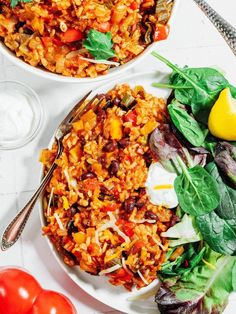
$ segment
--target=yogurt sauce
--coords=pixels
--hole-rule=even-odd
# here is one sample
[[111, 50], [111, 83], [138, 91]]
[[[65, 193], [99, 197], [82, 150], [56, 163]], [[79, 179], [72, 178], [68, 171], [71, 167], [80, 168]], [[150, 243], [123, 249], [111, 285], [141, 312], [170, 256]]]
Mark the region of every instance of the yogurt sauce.
[[0, 93], [0, 142], [10, 142], [20, 140], [28, 135], [33, 125], [33, 120], [34, 116], [28, 100], [26, 96], [22, 94], [11, 92], [13, 93], [2, 91]]

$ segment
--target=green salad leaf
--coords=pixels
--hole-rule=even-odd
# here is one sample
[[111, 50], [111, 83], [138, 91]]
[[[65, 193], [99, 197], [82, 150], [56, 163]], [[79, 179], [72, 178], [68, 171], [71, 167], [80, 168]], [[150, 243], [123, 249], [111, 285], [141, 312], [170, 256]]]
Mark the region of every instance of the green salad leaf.
[[176, 248], [171, 249], [167, 252], [166, 256], [167, 262], [163, 263], [160, 272], [161, 278], [166, 278], [170, 276], [172, 277], [175, 276], [181, 277], [185, 276], [191, 272], [193, 268], [197, 266], [199, 264], [203, 257], [206, 249], [206, 247], [200, 248], [199, 250], [199, 245], [193, 244], [187, 244], [189, 245], [185, 245], [185, 250], [183, 254], [179, 256], [173, 261], [168, 260], [171, 255], [172, 255]]
[[219, 314], [223, 312], [228, 302], [229, 294], [233, 291], [235, 287], [232, 282], [234, 265], [235, 265], [235, 257], [227, 256], [223, 256], [213, 251], [208, 248], [205, 253], [202, 261], [185, 276], [179, 277], [180, 276], [163, 278], [160, 288], [156, 296], [155, 300], [158, 306], [160, 313], [167, 314], [198, 314], [202, 313], [207, 314]]
[[23, 3], [28, 3], [33, 1], [31, 0], [10, 0], [10, 6], [13, 8], [17, 6], [18, 4], [22, 2]]
[[210, 175], [216, 179], [221, 195], [219, 206], [213, 212], [197, 217], [196, 218], [196, 223], [204, 239], [213, 250], [222, 254], [229, 255], [236, 255], [236, 191], [224, 183], [215, 164], [213, 163], [209, 163], [206, 168]]
[[157, 53], [152, 51], [152, 55], [157, 58], [163, 62], [173, 70], [173, 72], [169, 79], [169, 84], [162, 84], [154, 83], [153, 86], [171, 88], [175, 90], [174, 94], [176, 99], [183, 104], [191, 106], [192, 111], [194, 115], [197, 120], [207, 124], [209, 114], [212, 107], [217, 99], [220, 92], [226, 87], [230, 87], [234, 96], [235, 92], [235, 88], [229, 84], [228, 80], [224, 76], [221, 72], [213, 68], [190, 68], [186, 67], [182, 69], [177, 66], [173, 64], [168, 60]]
[[232, 272], [232, 279], [233, 291], [236, 291], [236, 261], [235, 261]]
[[115, 52], [112, 48], [113, 46], [112, 37], [110, 31], [105, 34], [96, 30], [92, 29], [87, 33], [87, 38], [83, 41], [83, 45], [93, 57], [97, 60], [106, 60], [110, 58], [115, 56]]
[[180, 222], [177, 223], [166, 231], [161, 233], [161, 236], [164, 237], [171, 238], [175, 238], [173, 239], [169, 239], [169, 243], [170, 247], [172, 247], [182, 245], [188, 243], [200, 241], [202, 238], [200, 233], [197, 228], [196, 228], [194, 219], [190, 215], [184, 214]]
[[175, 180], [174, 185], [180, 206], [185, 212], [191, 215], [196, 216], [203, 215], [212, 211], [218, 206], [220, 200], [220, 196], [218, 188], [216, 181], [205, 169], [200, 166], [196, 166], [188, 169], [179, 157], [177, 155], [177, 159], [182, 168], [182, 173]]
[[206, 132], [204, 133], [198, 122], [186, 111], [184, 106], [179, 103], [175, 100], [168, 107], [168, 111], [171, 119], [173, 123], [176, 127], [183, 135], [192, 145], [197, 147], [201, 146], [204, 142], [206, 136]]

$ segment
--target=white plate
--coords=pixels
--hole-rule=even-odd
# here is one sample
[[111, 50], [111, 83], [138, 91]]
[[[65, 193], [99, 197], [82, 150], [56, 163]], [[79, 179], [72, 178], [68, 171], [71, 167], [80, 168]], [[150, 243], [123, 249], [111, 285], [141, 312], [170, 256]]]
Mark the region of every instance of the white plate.
[[[79, 267], [71, 268], [64, 264], [64, 263], [60, 256], [47, 237], [47, 242], [55, 257], [61, 266], [76, 284], [93, 297], [105, 304], [125, 313], [134, 314], [144, 313], [153, 314], [157, 314], [157, 307], [154, 301], [155, 292], [157, 289], [158, 282], [157, 280], [147, 287], [138, 291], [128, 292], [122, 287], [116, 287], [111, 285], [106, 277], [102, 276], [93, 276], [80, 270]], [[157, 81], [161, 80], [167, 75], [162, 73], [139, 73], [109, 83], [95, 90], [91, 95], [91, 97], [98, 93], [106, 93], [117, 84], [128, 83], [132, 87], [138, 85], [142, 85], [145, 89], [148, 92], [159, 97], [167, 98], [169, 93], [165, 90], [160, 90], [151, 86], [151, 83]], [[150, 298], [142, 301], [130, 301], [128, 300], [140, 294], [142, 295], [148, 293], [152, 294]], [[40, 203], [40, 216], [42, 225], [44, 225], [44, 219], [42, 205], [42, 200]], [[55, 139], [53, 137], [48, 147], [50, 147]]]
[[[78, 286], [96, 299], [107, 305], [125, 313], [132, 314], [157, 314], [158, 312], [157, 307], [154, 301], [155, 293], [157, 290], [158, 284], [157, 280], [147, 287], [140, 290], [139, 291], [135, 290], [131, 292], [126, 291], [123, 287], [118, 287], [112, 286], [104, 276], [93, 276], [80, 270], [79, 267], [71, 268], [64, 264], [60, 256], [47, 237], [47, 241], [56, 259], [63, 269]], [[152, 82], [161, 81], [167, 75], [159, 72], [153, 73], [140, 73], [123, 78], [109, 83], [95, 90], [91, 96], [92, 96], [98, 93], [106, 93], [117, 84], [128, 83], [132, 87], [137, 85], [141, 85], [145, 88], [146, 92], [153, 94], [154, 96], [167, 98], [169, 94], [168, 90], [158, 89], [151, 86]], [[227, 309], [227, 314], [235, 313], [233, 309], [236, 304], [230, 301], [230, 305]], [[44, 221], [42, 205], [42, 200], [41, 202], [40, 211], [41, 222], [44, 226]], [[138, 295], [147, 297], [142, 300], [132, 300], [132, 298], [139, 296]], [[52, 138], [49, 148], [55, 139]]]

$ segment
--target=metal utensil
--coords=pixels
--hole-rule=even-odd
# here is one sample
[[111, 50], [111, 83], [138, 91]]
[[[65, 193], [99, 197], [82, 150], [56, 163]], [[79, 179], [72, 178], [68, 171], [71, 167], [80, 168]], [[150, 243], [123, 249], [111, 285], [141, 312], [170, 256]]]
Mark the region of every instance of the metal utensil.
[[[54, 161], [41, 183], [39, 187], [27, 204], [25, 206], [9, 224], [5, 230], [3, 234], [1, 245], [1, 249], [5, 250], [11, 247], [19, 238], [25, 226], [35, 204], [38, 198], [42, 192], [45, 188], [52, 176], [54, 170], [57, 166], [55, 162], [60, 156], [63, 151], [62, 141], [65, 135], [70, 131], [72, 127], [72, 123], [78, 119], [93, 103], [98, 96], [98, 95], [94, 96], [90, 101], [86, 103], [85, 101], [92, 91], [88, 92], [73, 108], [65, 118], [60, 124], [57, 129], [54, 136], [58, 146], [57, 154]], [[99, 99], [95, 106], [97, 108], [104, 98], [104, 97]]]
[[217, 29], [223, 37], [235, 55], [236, 57], [236, 29], [231, 25], [214, 10], [206, 1], [202, 0], [194, 0], [195, 2], [205, 14]]

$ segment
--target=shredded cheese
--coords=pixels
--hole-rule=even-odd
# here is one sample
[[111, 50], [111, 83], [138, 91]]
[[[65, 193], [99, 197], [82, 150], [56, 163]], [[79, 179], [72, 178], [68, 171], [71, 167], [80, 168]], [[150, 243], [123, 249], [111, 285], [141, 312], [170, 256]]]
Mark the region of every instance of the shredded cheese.
[[109, 228], [111, 228], [118, 233], [118, 235], [122, 237], [125, 241], [126, 243], [130, 243], [131, 242], [130, 238], [123, 233], [118, 227], [115, 223], [116, 220], [114, 216], [111, 212], [108, 212], [108, 213], [110, 220], [96, 230], [95, 235], [95, 239], [96, 243], [100, 246], [99, 237], [99, 233]]
[[151, 224], [157, 223], [156, 222], [156, 220], [150, 219], [144, 219], [144, 218], [139, 220], [133, 219], [129, 219], [130, 221], [134, 223], [141, 224], [147, 222]]
[[113, 272], [121, 268], [122, 266], [118, 264], [115, 265], [111, 267], [106, 269], [99, 272], [99, 276]]
[[61, 220], [60, 219], [59, 215], [56, 213], [54, 213], [54, 216], [57, 222], [60, 229], [64, 231], [65, 229]]
[[48, 204], [47, 209], [47, 216], [51, 216], [51, 206], [50, 208], [51, 204], [51, 203], [54, 191], [54, 186], [51, 190], [51, 191]]
[[148, 285], [149, 285], [149, 284], [140, 271], [138, 270], [137, 272], [140, 277], [145, 284]]
[[101, 64], [112, 65], [116, 66], [116, 67], [120, 65], [120, 63], [112, 61], [104, 60], [98, 60], [82, 57], [79, 58], [82, 60], [87, 61], [92, 63]]
[[166, 251], [166, 249], [162, 244], [161, 242], [156, 239], [150, 234], [149, 234], [152, 238], [153, 241], [160, 247], [162, 247], [160, 248], [164, 251]]
[[71, 188], [71, 187], [77, 192], [78, 192], [77, 188], [78, 188], [77, 180], [73, 178], [70, 177], [68, 171], [68, 169], [64, 169], [64, 174], [66, 178], [69, 188]]

